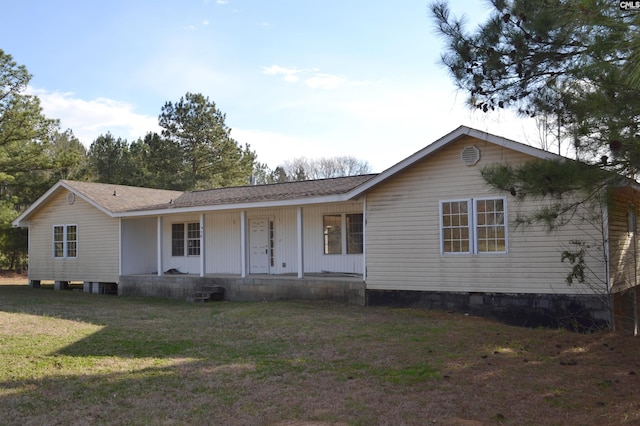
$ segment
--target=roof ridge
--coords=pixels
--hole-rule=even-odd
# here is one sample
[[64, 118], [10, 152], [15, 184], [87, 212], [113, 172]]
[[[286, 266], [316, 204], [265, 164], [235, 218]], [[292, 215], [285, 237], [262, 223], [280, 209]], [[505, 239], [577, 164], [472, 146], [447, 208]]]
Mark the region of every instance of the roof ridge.
[[367, 173], [369, 174], [364, 174], [344, 176], [332, 177], [328, 178], [312, 179], [293, 181], [282, 182], [266, 183], [257, 184], [253, 185], [249, 184], [243, 185], [237, 185], [204, 189], [189, 191], [184, 191], [184, 193], [191, 193], [193, 194], [201, 192], [231, 189], [249, 188], [262, 187], [282, 185], [291, 184], [299, 184], [313, 182], [321, 182], [325, 181], [343, 179], [365, 177], [373, 177], [378, 175], [378, 173]]

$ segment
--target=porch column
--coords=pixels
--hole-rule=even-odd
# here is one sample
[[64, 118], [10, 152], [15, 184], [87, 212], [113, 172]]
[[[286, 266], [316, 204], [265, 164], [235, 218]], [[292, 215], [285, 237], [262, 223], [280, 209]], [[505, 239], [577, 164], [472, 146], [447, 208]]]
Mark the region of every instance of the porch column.
[[163, 269], [162, 260], [163, 256], [162, 245], [162, 236], [163, 220], [161, 216], [158, 216], [157, 219], [157, 275], [162, 277]]
[[298, 206], [297, 211], [297, 249], [298, 271], [298, 278], [300, 279], [304, 278], [304, 255], [303, 232], [303, 208]]
[[[123, 230], [122, 223], [123, 219], [119, 217], [118, 224], [118, 252], [119, 250], [118, 257], [119, 260], [118, 265], [118, 276], [122, 276], [123, 265], [124, 261], [124, 254], [122, 244], [122, 240]], [[85, 288], [84, 292], [87, 292], [87, 288]], [[90, 288], [89, 287], [88, 292], [91, 292]]]
[[206, 236], [205, 229], [205, 215], [203, 212], [200, 216], [200, 277], [204, 277], [206, 269], [206, 253], [205, 234]]
[[247, 277], [247, 230], [246, 232], [247, 224], [247, 213], [243, 209], [240, 216], [240, 222], [241, 254], [241, 277]]

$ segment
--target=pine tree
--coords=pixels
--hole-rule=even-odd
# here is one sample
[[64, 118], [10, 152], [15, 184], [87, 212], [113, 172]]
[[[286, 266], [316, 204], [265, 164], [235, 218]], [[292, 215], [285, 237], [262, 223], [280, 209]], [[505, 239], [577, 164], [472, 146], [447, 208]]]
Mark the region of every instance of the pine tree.
[[617, 3], [601, 0], [492, 0], [493, 10], [488, 20], [473, 33], [467, 33], [461, 20], [453, 19], [445, 2], [431, 4], [431, 11], [440, 33], [445, 38], [447, 47], [442, 59], [459, 88], [468, 94], [469, 105], [487, 113], [503, 108], [512, 108], [522, 115], [531, 117], [546, 115], [558, 117], [561, 134], [573, 144], [579, 158], [625, 174], [636, 174], [640, 169], [640, 137], [639, 133], [640, 109], [638, 56], [640, 13], [622, 10]]
[[230, 135], [231, 130], [225, 123], [226, 115], [219, 110], [213, 102], [201, 94], [188, 93], [176, 103], [168, 102], [163, 106], [159, 119], [159, 125], [163, 128], [162, 135], [168, 142], [173, 143], [180, 147], [186, 169], [185, 180], [189, 189], [200, 189], [236, 185], [243, 185], [249, 183], [256, 158], [255, 152], [251, 151], [248, 145], [241, 147]]

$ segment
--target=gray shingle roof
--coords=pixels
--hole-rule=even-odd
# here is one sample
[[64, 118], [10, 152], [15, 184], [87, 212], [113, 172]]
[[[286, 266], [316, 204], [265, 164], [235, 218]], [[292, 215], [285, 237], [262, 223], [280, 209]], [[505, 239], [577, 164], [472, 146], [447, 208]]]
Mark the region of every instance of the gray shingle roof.
[[229, 187], [198, 191], [186, 192], [172, 201], [171, 205], [151, 205], [135, 210], [142, 210], [168, 208], [181, 208], [251, 203], [274, 201], [294, 200], [298, 199], [303, 200], [309, 198], [345, 194], [377, 175], [375, 174], [353, 176], [327, 179], [259, 185]]
[[179, 197], [184, 192], [178, 191], [164, 190], [99, 183], [63, 180], [64, 184], [81, 194], [95, 203], [112, 212], [117, 213], [140, 209], [150, 205], [168, 204], [171, 200]]
[[239, 204], [274, 201], [295, 200], [302, 200], [310, 198], [344, 194], [373, 178], [376, 174], [364, 175], [305, 181], [260, 185], [229, 187], [189, 192], [174, 191], [98, 183], [64, 180], [64, 184], [111, 212], [119, 213], [148, 210], [182, 208]]

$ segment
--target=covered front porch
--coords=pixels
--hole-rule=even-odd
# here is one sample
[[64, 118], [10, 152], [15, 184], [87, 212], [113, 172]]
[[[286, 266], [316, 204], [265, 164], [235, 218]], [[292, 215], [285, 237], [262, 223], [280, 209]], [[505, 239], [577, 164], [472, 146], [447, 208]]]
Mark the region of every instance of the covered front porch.
[[274, 276], [287, 279], [320, 276], [324, 273], [354, 275], [361, 276], [361, 280], [365, 280], [364, 253], [365, 234], [363, 201], [352, 202], [239, 210], [220, 210], [141, 217], [123, 218], [120, 225], [121, 257], [119, 276], [155, 275], [161, 277], [171, 272], [204, 278], [211, 276], [233, 276], [250, 280], [255, 276]]
[[206, 288], [219, 287], [224, 288], [224, 300], [235, 301], [310, 300], [327, 300], [360, 305], [365, 305], [365, 284], [361, 275], [355, 274], [325, 273], [312, 273], [300, 278], [295, 274], [268, 275], [260, 274], [243, 276], [228, 274], [209, 274], [202, 276], [195, 274], [165, 274], [161, 275], [145, 274], [119, 276], [118, 295], [125, 296], [142, 296], [192, 300], [194, 295]]

